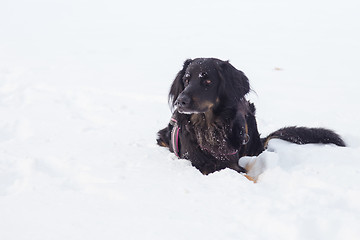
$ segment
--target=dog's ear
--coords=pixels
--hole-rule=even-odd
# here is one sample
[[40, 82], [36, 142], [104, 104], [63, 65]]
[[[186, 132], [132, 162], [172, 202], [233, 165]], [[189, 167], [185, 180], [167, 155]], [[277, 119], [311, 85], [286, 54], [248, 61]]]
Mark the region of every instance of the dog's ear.
[[220, 94], [221, 94], [227, 99], [231, 101], [234, 101], [239, 102], [250, 90], [249, 80], [248, 79], [243, 72], [237, 69], [230, 64], [229, 61], [220, 61], [217, 65], [219, 75], [221, 79], [222, 83], [221, 82]]
[[174, 108], [174, 104], [180, 93], [184, 90], [183, 77], [187, 68], [189, 65], [193, 60], [192, 59], [188, 59], [184, 62], [182, 70], [179, 71], [176, 77], [171, 86], [168, 98], [169, 104], [170, 104], [172, 108]]

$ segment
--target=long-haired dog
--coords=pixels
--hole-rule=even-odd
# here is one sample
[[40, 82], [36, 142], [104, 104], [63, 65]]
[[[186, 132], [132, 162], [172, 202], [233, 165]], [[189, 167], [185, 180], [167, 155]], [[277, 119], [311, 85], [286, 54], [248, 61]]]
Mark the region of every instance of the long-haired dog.
[[245, 99], [245, 95], [250, 91], [249, 81], [242, 71], [238, 70], [228, 62], [213, 58], [198, 58], [193, 60], [189, 59], [185, 61], [182, 69], [177, 75], [171, 86], [169, 97], [169, 101], [173, 110], [173, 114], [167, 127], [159, 131], [157, 142], [160, 146], [168, 147], [170, 151], [175, 153], [178, 157], [190, 160], [193, 165], [205, 175], [225, 168], [230, 168], [240, 172], [247, 172], [238, 163], [239, 158], [243, 156], [256, 156], [266, 149], [267, 144], [270, 139], [276, 138], [299, 144], [313, 143], [334, 144], [341, 146], [346, 145], [339, 135], [330, 130], [322, 128], [288, 127], [272, 132], [268, 137], [261, 138], [257, 128], [254, 104]]

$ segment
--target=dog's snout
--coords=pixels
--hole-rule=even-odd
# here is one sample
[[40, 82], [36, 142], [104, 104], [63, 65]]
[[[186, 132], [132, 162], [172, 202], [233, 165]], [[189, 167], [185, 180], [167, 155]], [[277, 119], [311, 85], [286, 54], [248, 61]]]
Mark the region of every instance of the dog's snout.
[[191, 99], [187, 96], [186, 95], [183, 95], [179, 96], [175, 103], [176, 106], [181, 107], [187, 107], [190, 103]]

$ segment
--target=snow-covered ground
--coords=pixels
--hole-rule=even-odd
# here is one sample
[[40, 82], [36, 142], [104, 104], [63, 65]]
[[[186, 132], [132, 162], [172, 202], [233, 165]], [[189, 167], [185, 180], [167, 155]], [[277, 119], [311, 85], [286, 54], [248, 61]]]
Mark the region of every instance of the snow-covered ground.
[[[267, 1], [263, 0], [225, 1], [154, 1], [14, 0], [1, 0], [0, 8], [0, 240], [39, 239], [43, 240], [104, 239], [360, 239], [360, 121], [359, 106], [360, 75], [359, 71], [360, 41], [360, 1]], [[341, 148], [329, 145], [296, 145], [276, 140], [271, 140], [269, 150], [260, 155], [256, 162], [263, 170], [256, 185], [234, 171], [224, 170], [204, 177], [185, 160], [181, 160], [155, 144], [156, 132], [167, 124], [171, 114], [167, 104], [167, 90], [185, 58], [214, 57], [230, 60], [232, 64], [246, 73], [254, 90], [248, 97], [256, 103], [259, 130], [265, 135], [283, 126], [296, 125], [332, 128], [345, 138], [348, 148]]]

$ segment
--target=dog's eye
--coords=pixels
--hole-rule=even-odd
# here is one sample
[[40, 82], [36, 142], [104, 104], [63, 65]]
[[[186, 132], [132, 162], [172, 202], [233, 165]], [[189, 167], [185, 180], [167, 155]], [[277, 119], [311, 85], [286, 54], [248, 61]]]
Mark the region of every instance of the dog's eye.
[[207, 79], [203, 81], [203, 84], [206, 86], [208, 86], [213, 82], [209, 79]]
[[186, 73], [183, 78], [183, 83], [185, 87], [189, 84], [190, 79], [191, 75], [188, 73]]

